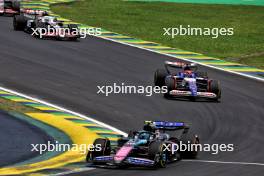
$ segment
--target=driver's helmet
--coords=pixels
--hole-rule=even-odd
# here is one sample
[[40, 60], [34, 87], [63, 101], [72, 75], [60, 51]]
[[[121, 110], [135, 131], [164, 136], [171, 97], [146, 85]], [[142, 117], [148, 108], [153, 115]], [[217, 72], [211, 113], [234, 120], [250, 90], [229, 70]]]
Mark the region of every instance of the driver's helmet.
[[146, 132], [142, 132], [138, 134], [138, 139], [142, 139], [149, 140], [150, 136], [150, 134]]
[[191, 77], [193, 72], [188, 64], [183, 67], [185, 77], [186, 76], [187, 77]]

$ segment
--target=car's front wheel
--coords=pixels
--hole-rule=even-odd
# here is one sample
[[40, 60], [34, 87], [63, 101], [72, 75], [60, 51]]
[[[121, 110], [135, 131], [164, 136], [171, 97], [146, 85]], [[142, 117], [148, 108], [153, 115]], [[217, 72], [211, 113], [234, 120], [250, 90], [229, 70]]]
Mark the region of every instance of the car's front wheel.
[[164, 69], [160, 69], [156, 70], [156, 71], [154, 75], [154, 82], [155, 86], [157, 86], [161, 87], [165, 85], [165, 79], [168, 74], [166, 70]]
[[[94, 142], [93, 144], [94, 148], [94, 150], [92, 151], [88, 151], [88, 153], [86, 157], [86, 161], [89, 162], [93, 161], [94, 158], [100, 156], [109, 156], [111, 152], [111, 149], [110, 140], [106, 138], [97, 138]], [[101, 162], [99, 163], [94, 162], [94, 164], [105, 164]], [[101, 149], [100, 150], [96, 150], [97, 147]]]
[[15, 15], [13, 18], [13, 24], [14, 30], [19, 31], [23, 31], [25, 29], [26, 25], [26, 21], [24, 17], [25, 16], [19, 15]]
[[184, 133], [180, 139], [181, 143], [187, 145], [191, 145], [195, 148], [191, 148], [191, 150], [181, 151], [181, 158], [190, 159], [195, 159], [198, 155], [199, 150], [200, 148], [199, 143], [200, 145], [200, 140], [198, 136], [195, 134], [191, 132], [188, 132]]

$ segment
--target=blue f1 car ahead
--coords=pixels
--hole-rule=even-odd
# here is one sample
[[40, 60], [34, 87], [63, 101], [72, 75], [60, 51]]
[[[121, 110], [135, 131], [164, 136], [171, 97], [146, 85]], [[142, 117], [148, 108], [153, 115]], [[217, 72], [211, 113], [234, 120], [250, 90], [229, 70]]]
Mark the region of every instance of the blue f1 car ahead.
[[[219, 82], [220, 81], [209, 79], [206, 72], [197, 72], [197, 65], [193, 63], [189, 64], [184, 63], [180, 62], [173, 62], [165, 61], [165, 69], [159, 69], [155, 72], [154, 79], [155, 86], [167, 86], [168, 92], [164, 94], [165, 98], [186, 97], [191, 98], [189, 99], [194, 100], [197, 98], [204, 98], [213, 100], [218, 101], [221, 97], [221, 90]], [[183, 70], [174, 74], [169, 70], [169, 67], [179, 69]]]
[[[199, 144], [199, 139], [197, 135], [192, 134], [189, 130], [189, 126], [182, 122], [153, 121], [146, 121], [143, 130], [131, 132], [127, 137], [120, 137], [117, 143], [118, 143], [116, 147], [111, 147], [109, 139], [105, 138], [99, 138], [94, 141], [94, 146], [101, 146], [101, 151], [89, 151], [86, 158], [87, 162], [92, 164], [96, 166], [101, 165], [111, 167], [117, 167], [140, 166], [154, 168], [161, 168], [166, 167], [167, 164], [172, 162], [177, 161], [183, 158], [196, 158], [198, 153], [198, 149], [189, 151], [178, 151], [172, 152], [176, 144], [179, 146], [179, 144]], [[175, 135], [172, 136], [168, 133], [172, 133]]]

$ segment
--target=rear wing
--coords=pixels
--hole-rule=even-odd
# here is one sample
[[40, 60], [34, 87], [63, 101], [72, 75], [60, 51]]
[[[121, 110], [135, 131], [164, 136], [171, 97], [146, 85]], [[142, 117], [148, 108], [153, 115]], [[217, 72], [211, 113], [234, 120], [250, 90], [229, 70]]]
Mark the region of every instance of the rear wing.
[[161, 121], [145, 121], [144, 124], [145, 125], [144, 128], [151, 128], [152, 130], [156, 130], [158, 129], [167, 131], [165, 130], [172, 130], [170, 131], [184, 129], [189, 129], [189, 124], [188, 124], [184, 122], [177, 122]]
[[44, 16], [48, 15], [48, 12], [47, 11], [39, 10], [25, 9], [21, 9], [21, 11], [20, 12], [25, 14], [39, 16]]
[[169, 69], [167, 68], [169, 67], [181, 69], [183, 69], [187, 67], [190, 69], [192, 69], [196, 70], [197, 68], [197, 64], [195, 63], [189, 63], [179, 62], [175, 62], [165, 61], [165, 66], [166, 70], [170, 73]]

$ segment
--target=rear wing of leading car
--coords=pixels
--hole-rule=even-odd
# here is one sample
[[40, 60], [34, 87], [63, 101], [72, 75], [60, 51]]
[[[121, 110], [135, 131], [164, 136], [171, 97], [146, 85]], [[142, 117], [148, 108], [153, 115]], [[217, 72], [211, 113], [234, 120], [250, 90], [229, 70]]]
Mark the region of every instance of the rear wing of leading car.
[[44, 16], [48, 15], [48, 12], [47, 11], [39, 10], [25, 9], [21, 9], [21, 11], [20, 12], [25, 14], [39, 16]]
[[161, 121], [145, 121], [144, 123], [146, 128], [146, 126], [147, 126], [154, 130], [160, 129], [161, 130], [176, 130], [185, 129], [189, 129], [189, 124], [188, 124], [184, 122], [177, 122]]
[[197, 68], [197, 64], [195, 63], [191, 63], [177, 62], [165, 61], [165, 67], [169, 74], [170, 72], [168, 68], [169, 67], [181, 69], [183, 69], [187, 67], [190, 69], [192, 69], [196, 70]]

